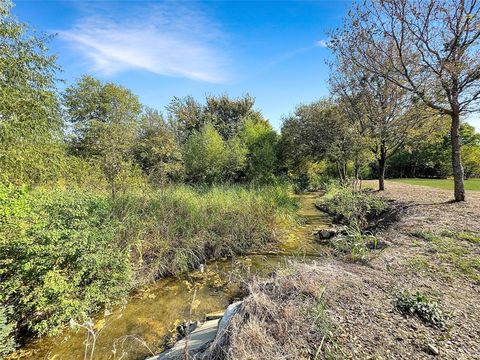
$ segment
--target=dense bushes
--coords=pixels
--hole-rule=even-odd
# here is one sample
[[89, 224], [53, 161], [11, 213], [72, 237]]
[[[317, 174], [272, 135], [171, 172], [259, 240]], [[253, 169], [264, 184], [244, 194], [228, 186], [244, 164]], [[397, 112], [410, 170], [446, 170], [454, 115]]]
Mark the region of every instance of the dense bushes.
[[69, 193], [40, 191], [29, 193], [20, 189], [2, 187], [0, 202], [0, 261], [2, 265], [0, 292], [0, 302], [14, 306], [16, 319], [20, 326], [26, 326], [35, 333], [42, 334], [59, 328], [72, 317], [82, 317], [102, 306], [108, 306], [116, 299], [121, 298], [128, 290], [130, 272], [126, 249], [114, 245], [119, 221], [111, 217], [111, 200], [107, 197], [97, 196], [75, 191]]
[[351, 227], [363, 229], [368, 228], [368, 221], [378, 216], [388, 208], [388, 203], [384, 198], [365, 192], [353, 192], [350, 188], [342, 187], [332, 186], [323, 197], [318, 200], [317, 205], [325, 211], [335, 216], [337, 221], [341, 222]]
[[15, 344], [13, 333], [15, 326], [16, 325], [9, 320], [11, 316], [11, 308], [4, 307], [3, 305], [0, 305], [0, 359], [4, 357], [14, 350]]
[[55, 332], [71, 318], [84, 319], [88, 314], [118, 302], [135, 286], [166, 274], [177, 274], [217, 256], [230, 255], [275, 240], [277, 225], [290, 221], [294, 206], [285, 189], [274, 188], [252, 189], [238, 187], [194, 189], [187, 187], [171, 187], [158, 192], [130, 193], [112, 199], [107, 193], [89, 193], [76, 190], [51, 190], [39, 189], [31, 191], [11, 186], [0, 186], [0, 305], [15, 308], [14, 318], [20, 328], [39, 334]]
[[185, 164], [187, 176], [191, 182], [204, 183], [217, 183], [229, 180], [234, 180], [238, 176], [238, 172], [244, 168], [246, 161], [247, 149], [243, 147], [238, 138], [233, 138], [226, 141], [222, 138], [218, 131], [212, 125], [207, 123], [201, 130], [192, 134], [188, 139], [185, 146]]

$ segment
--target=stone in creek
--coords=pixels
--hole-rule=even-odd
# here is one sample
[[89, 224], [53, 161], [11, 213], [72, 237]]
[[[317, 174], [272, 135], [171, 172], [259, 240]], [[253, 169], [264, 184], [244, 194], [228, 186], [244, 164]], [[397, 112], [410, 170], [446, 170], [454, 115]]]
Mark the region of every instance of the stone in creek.
[[179, 337], [184, 337], [186, 336], [196, 329], [199, 323], [198, 321], [184, 321], [181, 325], [177, 326], [177, 333], [181, 336]]
[[317, 236], [319, 240], [326, 240], [330, 239], [336, 235], [337, 233], [336, 229], [332, 228], [328, 228], [330, 229], [321, 229], [314, 231], [314, 235], [316, 235]]

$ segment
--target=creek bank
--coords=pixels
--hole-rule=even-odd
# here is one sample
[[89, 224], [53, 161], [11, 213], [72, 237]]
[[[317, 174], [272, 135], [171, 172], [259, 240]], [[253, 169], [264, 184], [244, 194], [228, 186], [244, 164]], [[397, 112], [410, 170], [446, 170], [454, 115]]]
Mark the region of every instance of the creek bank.
[[[226, 341], [209, 359], [243, 360], [285, 358], [299, 359], [314, 358], [318, 359], [337, 358], [365, 359], [370, 358], [401, 359], [477, 359], [480, 353], [480, 295], [478, 262], [480, 258], [480, 224], [478, 220], [480, 205], [480, 193], [471, 193], [469, 203], [453, 203], [444, 201], [451, 196], [449, 191], [431, 191], [387, 182], [385, 195], [394, 199], [393, 206], [400, 209], [400, 216], [390, 226], [379, 228], [375, 235], [379, 242], [392, 245], [368, 258], [368, 262], [344, 261], [340, 258], [329, 258], [324, 263], [297, 264], [273, 275], [271, 279], [253, 283], [240, 311], [233, 317]], [[446, 328], [433, 327], [417, 316], [406, 316], [395, 307], [398, 294], [405, 290], [423, 294], [448, 315]], [[314, 318], [308, 318], [309, 310], [315, 310]], [[322, 290], [319, 297], [315, 291]], [[298, 298], [291, 294], [302, 294]]]
[[[193, 270], [179, 276], [163, 278], [150, 285], [141, 288], [130, 297], [124, 306], [116, 308], [107, 316], [99, 315], [94, 319], [95, 331], [100, 331], [95, 348], [95, 359], [104, 360], [111, 359], [113, 349], [118, 359], [121, 355], [123, 360], [133, 360], [144, 359], [162, 351], [164, 347], [164, 340], [179, 323], [179, 319], [204, 319], [207, 314], [227, 307], [238, 292], [238, 284], [244, 283], [244, 279], [255, 275], [268, 276], [293, 258], [301, 256], [310, 261], [329, 253], [329, 248], [316, 242], [312, 230], [331, 227], [330, 217], [315, 209], [314, 202], [319, 193], [308, 193], [296, 197], [299, 204], [299, 215], [305, 220], [282, 237], [275, 252], [265, 248], [264, 254], [252, 254], [230, 258], [223, 258], [208, 263], [203, 272], [199, 270]], [[83, 358], [85, 347], [85, 332], [70, 330], [57, 336], [45, 337], [31, 342], [16, 354], [21, 359], [38, 358], [79, 359]], [[196, 290], [195, 308], [190, 317], [192, 298]]]

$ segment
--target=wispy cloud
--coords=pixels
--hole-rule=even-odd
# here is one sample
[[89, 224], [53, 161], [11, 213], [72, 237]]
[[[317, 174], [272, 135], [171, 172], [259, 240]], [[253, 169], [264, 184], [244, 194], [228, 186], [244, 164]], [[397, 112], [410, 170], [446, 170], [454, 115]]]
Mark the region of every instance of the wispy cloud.
[[292, 50], [284, 53], [278, 56], [274, 59], [270, 61], [267, 65], [270, 66], [277, 64], [284, 61], [295, 57], [299, 55], [310, 51], [315, 49], [319, 47], [323, 48], [327, 48], [328, 46], [329, 39], [324, 39], [326, 40], [320, 40], [308, 46], [303, 47]]
[[143, 69], [160, 75], [181, 77], [208, 82], [219, 83], [228, 81], [227, 59], [222, 47], [222, 35], [215, 23], [202, 14], [198, 9], [193, 9], [182, 4], [169, 3], [167, 4], [150, 6], [141, 10], [132, 9], [128, 17], [122, 16], [117, 17], [110, 14], [102, 16], [94, 14], [83, 16], [73, 28], [65, 31], [59, 31], [60, 38], [69, 43], [72, 48], [87, 59], [91, 66], [91, 70], [108, 75], [132, 69]]
[[330, 41], [330, 39], [328, 38], [326, 39], [322, 39], [315, 42], [315, 46], [324, 48], [328, 48]]

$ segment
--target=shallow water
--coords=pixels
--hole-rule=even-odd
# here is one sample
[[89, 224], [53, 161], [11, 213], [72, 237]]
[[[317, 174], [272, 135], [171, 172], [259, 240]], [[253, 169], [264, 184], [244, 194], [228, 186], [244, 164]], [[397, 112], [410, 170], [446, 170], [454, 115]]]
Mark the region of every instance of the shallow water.
[[[315, 258], [326, 253], [326, 249], [315, 242], [312, 233], [314, 229], [330, 225], [329, 217], [315, 208], [314, 202], [318, 194], [310, 193], [299, 196], [300, 214], [305, 220], [304, 224], [297, 227], [289, 233], [275, 251], [263, 255], [257, 254], [213, 261], [207, 265], [204, 271], [193, 271], [181, 277], [165, 278], [139, 290], [129, 298], [125, 305], [117, 308], [108, 316], [97, 316], [94, 324], [97, 337], [94, 355], [94, 359], [118, 359], [127, 360], [142, 359], [162, 350], [163, 340], [176, 326], [186, 319], [203, 319], [207, 313], [223, 310], [238, 294], [240, 280], [251, 274], [267, 275], [293, 258]], [[46, 337], [31, 342], [15, 354], [11, 359], [84, 359], [86, 331], [81, 329], [76, 331], [69, 330], [58, 336]]]

